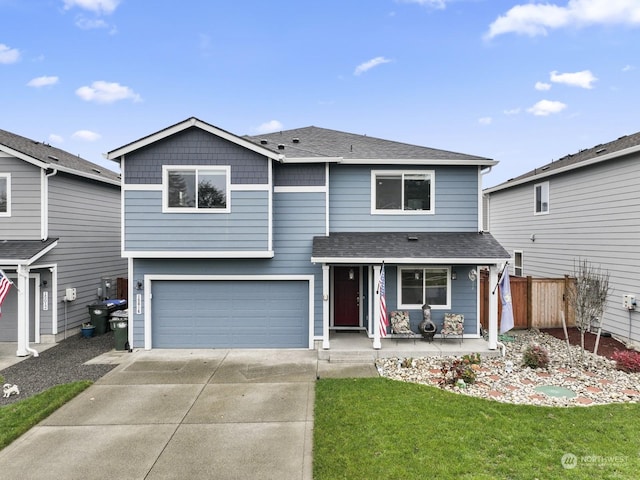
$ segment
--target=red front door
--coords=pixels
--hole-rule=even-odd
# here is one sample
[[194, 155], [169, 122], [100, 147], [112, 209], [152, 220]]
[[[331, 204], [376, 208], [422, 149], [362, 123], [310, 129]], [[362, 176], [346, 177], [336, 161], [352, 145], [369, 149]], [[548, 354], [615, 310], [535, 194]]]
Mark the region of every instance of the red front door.
[[360, 272], [359, 267], [334, 267], [334, 286], [333, 290], [334, 294], [334, 321], [333, 323], [335, 327], [356, 327], [360, 326], [359, 315], [359, 294]]

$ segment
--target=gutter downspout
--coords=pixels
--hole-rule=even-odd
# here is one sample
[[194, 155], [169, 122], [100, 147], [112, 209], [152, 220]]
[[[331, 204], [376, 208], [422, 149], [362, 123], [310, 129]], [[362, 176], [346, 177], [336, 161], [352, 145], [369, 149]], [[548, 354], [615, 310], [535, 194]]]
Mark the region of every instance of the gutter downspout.
[[49, 203], [48, 201], [49, 197], [48, 192], [48, 179], [53, 176], [57, 175], [58, 170], [54, 168], [47, 168], [42, 178], [41, 187], [41, 193], [42, 197], [41, 202], [41, 239], [44, 240], [48, 239], [48, 207]]
[[483, 184], [482, 177], [492, 171], [493, 166], [490, 166], [484, 169], [480, 168], [480, 175], [478, 178], [478, 231], [480, 232], [484, 231], [484, 214], [483, 216], [484, 208], [484, 203]]

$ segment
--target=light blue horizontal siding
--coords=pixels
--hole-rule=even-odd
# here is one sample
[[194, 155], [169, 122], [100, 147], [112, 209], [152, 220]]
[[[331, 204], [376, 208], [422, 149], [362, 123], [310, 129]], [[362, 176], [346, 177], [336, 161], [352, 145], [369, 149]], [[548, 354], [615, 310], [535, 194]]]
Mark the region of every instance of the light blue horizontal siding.
[[[377, 166], [332, 165], [330, 172], [330, 231], [477, 231], [478, 227], [478, 167], [441, 166], [424, 170], [435, 170], [435, 214], [371, 215], [371, 170], [384, 170]], [[407, 167], [406, 170], [421, 170], [417, 167]], [[402, 167], [394, 167], [393, 170], [402, 170]]]
[[[478, 284], [469, 280], [468, 275], [470, 270], [479, 268], [474, 265], [460, 265], [455, 267], [457, 276], [457, 280], [451, 280], [451, 309], [445, 309], [431, 310], [431, 319], [436, 325], [439, 333], [441, 329], [445, 313], [464, 314], [464, 335], [478, 334]], [[393, 266], [385, 266], [386, 280], [385, 284], [387, 309], [389, 312], [397, 309], [399, 294], [398, 290], [397, 267]], [[419, 332], [418, 325], [423, 319], [422, 310], [409, 310], [411, 328], [415, 332]]]
[[[135, 259], [131, 281], [135, 285], [138, 281], [142, 282], [146, 274], [218, 275], [314, 275], [315, 286], [314, 295], [314, 336], [322, 335], [322, 266], [311, 264], [312, 244], [313, 236], [325, 235], [325, 194], [316, 192], [306, 193], [296, 192], [274, 193], [274, 259]], [[139, 314], [134, 314], [133, 324], [134, 346], [142, 346], [144, 338], [144, 311]]]
[[125, 196], [125, 250], [132, 251], [172, 250], [217, 251], [266, 250], [268, 246], [268, 191], [231, 191], [231, 213], [162, 213], [162, 191], [126, 191]]
[[314, 306], [314, 336], [322, 336], [322, 271], [320, 265], [315, 265], [310, 262], [312, 251], [313, 237], [325, 235], [326, 227], [326, 198], [324, 193], [274, 193], [274, 238], [275, 262], [284, 270], [301, 274], [313, 273], [315, 277]]

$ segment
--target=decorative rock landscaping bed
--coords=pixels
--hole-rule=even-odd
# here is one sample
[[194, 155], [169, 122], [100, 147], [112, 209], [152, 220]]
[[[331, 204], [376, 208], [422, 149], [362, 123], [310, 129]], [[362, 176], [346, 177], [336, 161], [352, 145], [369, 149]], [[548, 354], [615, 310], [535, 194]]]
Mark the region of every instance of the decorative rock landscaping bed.
[[[628, 402], [635, 403], [640, 401], [640, 373], [626, 373], [616, 369], [616, 362], [605, 357], [585, 351], [580, 365], [581, 351], [580, 346], [571, 346], [569, 351], [565, 342], [550, 335], [533, 330], [509, 332], [514, 341], [506, 342], [506, 356], [482, 358], [482, 363], [475, 368], [476, 378], [475, 383], [456, 385], [442, 382], [443, 376], [441, 369], [444, 361], [452, 358], [443, 357], [428, 357], [411, 359], [399, 358], [379, 359], [376, 364], [380, 375], [392, 379], [436, 386], [454, 392], [508, 403], [555, 406], [591, 405]], [[532, 343], [537, 343], [549, 351], [550, 362], [547, 369], [533, 369], [522, 365], [522, 351]]]

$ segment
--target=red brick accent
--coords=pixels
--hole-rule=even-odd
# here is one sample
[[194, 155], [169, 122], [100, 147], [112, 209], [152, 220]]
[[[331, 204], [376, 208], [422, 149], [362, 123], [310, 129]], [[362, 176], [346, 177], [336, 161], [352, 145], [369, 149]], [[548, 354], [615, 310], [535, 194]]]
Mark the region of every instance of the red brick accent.
[[636, 396], [640, 395], [640, 392], [635, 390], [625, 389], [621, 391], [623, 392], [622, 393], [629, 396]]
[[589, 405], [593, 403], [593, 400], [590, 399], [585, 397], [579, 397], [576, 399], [576, 403], [583, 405]]
[[597, 387], [586, 387], [586, 389], [588, 392], [595, 393], [599, 393], [603, 390]]

